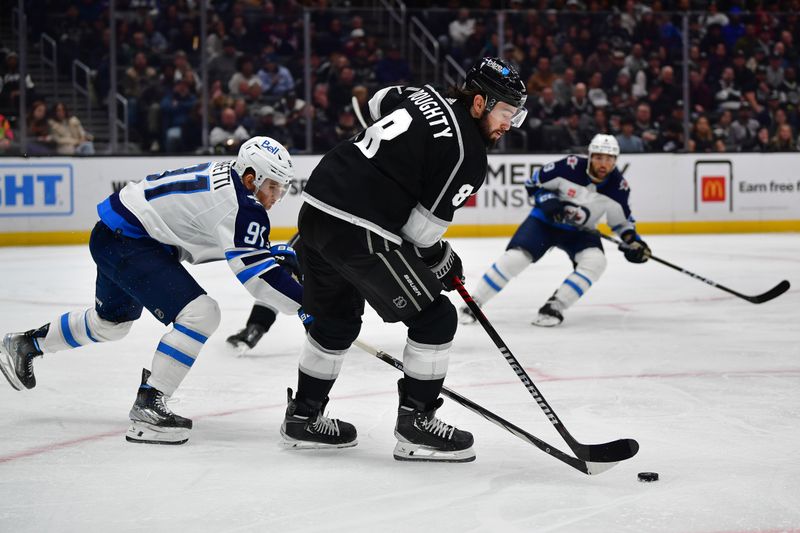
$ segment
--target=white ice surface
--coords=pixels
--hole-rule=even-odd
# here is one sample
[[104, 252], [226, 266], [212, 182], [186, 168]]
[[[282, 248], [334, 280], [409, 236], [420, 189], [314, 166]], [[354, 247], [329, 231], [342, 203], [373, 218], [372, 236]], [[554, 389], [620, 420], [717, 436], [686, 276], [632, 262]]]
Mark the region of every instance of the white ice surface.
[[[398, 371], [353, 347], [331, 395], [330, 414], [355, 423], [359, 432], [358, 447], [336, 451], [287, 451], [277, 445], [288, 385], [294, 388], [302, 328], [296, 318], [283, 316], [251, 354], [237, 359], [225, 350], [224, 338], [244, 325], [252, 300], [223, 263], [189, 268], [223, 310], [223, 320], [178, 392], [172, 409], [196, 422], [188, 445], [172, 447], [126, 444], [127, 416], [141, 373], [165, 328], [146, 313], [123, 341], [50, 355], [36, 361], [37, 388], [17, 393], [0, 380], [0, 528], [1, 532], [44, 531], [426, 531], [755, 532], [800, 531], [800, 235], [796, 234], [704, 236], [652, 236], [647, 239], [657, 255], [746, 294], [761, 293], [785, 278], [795, 287], [773, 302], [755, 306], [658, 264], [632, 265], [608, 246], [609, 267], [604, 277], [568, 312], [563, 326], [547, 330], [528, 325], [535, 312], [571, 269], [565, 254], [555, 250], [521, 275], [486, 308], [487, 315], [575, 438], [587, 444], [631, 436], [641, 443], [639, 455], [598, 476], [584, 475], [448, 400], [439, 413], [444, 420], [475, 433], [477, 461], [466, 464], [405, 464], [392, 459]], [[0, 248], [0, 333], [30, 329], [93, 302], [94, 267], [86, 247]], [[562, 450], [569, 450], [479, 325], [458, 330], [447, 385]], [[503, 250], [507, 239], [463, 239], [452, 241], [465, 262], [468, 290]], [[360, 338], [399, 357], [406, 337], [402, 326], [384, 324], [368, 310]], [[658, 471], [661, 481], [647, 485], [636, 480], [638, 471]]]

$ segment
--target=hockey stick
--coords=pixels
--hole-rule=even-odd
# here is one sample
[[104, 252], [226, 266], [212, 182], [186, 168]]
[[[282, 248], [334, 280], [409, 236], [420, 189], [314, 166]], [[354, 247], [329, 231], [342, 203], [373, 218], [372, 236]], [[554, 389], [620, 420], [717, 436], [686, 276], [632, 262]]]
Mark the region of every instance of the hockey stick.
[[368, 127], [363, 115], [358, 101], [354, 94], [351, 98], [351, 103], [353, 107], [354, 112], [359, 122], [364, 129], [367, 129]]
[[583, 444], [579, 442], [569, 433], [552, 408], [491, 324], [485, 315], [467, 291], [458, 277], [453, 277], [453, 284], [466, 304], [502, 354], [552, 424], [578, 458], [585, 461], [596, 462], [617, 462], [631, 458], [638, 452], [639, 446], [636, 440], [630, 439], [621, 439], [607, 443], [595, 444]]
[[[531, 434], [474, 402], [450, 389], [443, 387], [440, 393], [519, 438], [535, 446], [546, 453], [574, 468], [588, 475], [595, 475], [606, 471], [616, 466], [618, 462], [605, 462], [597, 463], [584, 461], [571, 456], [555, 448]], [[358, 339], [353, 342], [356, 346], [399, 370], [403, 371], [403, 363], [385, 352]]]
[[[766, 292], [754, 296], [750, 296], [740, 293], [713, 281], [653, 255], [649, 253], [648, 258], [655, 261], [714, 287], [754, 304], [760, 304], [776, 298], [786, 292], [790, 287], [789, 281], [783, 280]], [[624, 242], [612, 236], [607, 235], [595, 229], [589, 228], [578, 228], [584, 231], [598, 236], [601, 238], [619, 245], [626, 245]]]

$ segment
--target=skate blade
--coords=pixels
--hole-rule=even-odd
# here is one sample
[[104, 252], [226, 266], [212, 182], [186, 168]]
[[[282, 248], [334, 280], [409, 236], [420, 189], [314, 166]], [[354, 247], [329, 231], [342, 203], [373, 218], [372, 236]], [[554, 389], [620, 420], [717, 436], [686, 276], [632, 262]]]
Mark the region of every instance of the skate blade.
[[400, 461], [431, 462], [452, 462], [457, 463], [470, 462], [475, 460], [476, 456], [472, 447], [463, 450], [451, 451], [436, 450], [436, 449], [405, 442], [398, 442], [395, 447], [394, 452], [394, 459]]
[[558, 325], [562, 323], [562, 321], [554, 317], [543, 315], [538, 317], [532, 321], [532, 325], [540, 327], [553, 327]]
[[0, 369], [11, 386], [16, 390], [20, 391], [25, 389], [23, 384], [16, 375], [16, 372], [14, 368], [13, 361], [10, 355], [6, 353], [1, 344], [0, 345]]
[[159, 444], [168, 445], [178, 445], [183, 444], [188, 441], [190, 430], [185, 428], [165, 428], [139, 421], [133, 421], [126, 434], [126, 441], [134, 443]]
[[305, 441], [294, 439], [281, 432], [281, 446], [287, 449], [301, 450], [306, 449], [335, 449], [355, 447], [358, 443], [357, 439], [350, 442], [338, 444], [329, 444], [310, 441]]

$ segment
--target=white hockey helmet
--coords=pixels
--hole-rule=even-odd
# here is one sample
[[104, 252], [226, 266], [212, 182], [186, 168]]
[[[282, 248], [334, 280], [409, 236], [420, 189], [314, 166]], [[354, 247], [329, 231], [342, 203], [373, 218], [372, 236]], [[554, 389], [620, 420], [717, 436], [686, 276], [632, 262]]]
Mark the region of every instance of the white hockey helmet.
[[617, 140], [613, 136], [605, 134], [596, 134], [592, 139], [589, 145], [588, 150], [590, 160], [593, 154], [606, 154], [614, 156], [615, 158], [619, 156], [620, 150]]
[[257, 136], [248, 140], [241, 145], [235, 162], [233, 166], [234, 169], [241, 178], [249, 167], [254, 170], [255, 176], [254, 184], [257, 191], [267, 179], [273, 180], [282, 186], [279, 200], [284, 197], [294, 177], [293, 163], [290, 155], [283, 145], [274, 139], [264, 136]]

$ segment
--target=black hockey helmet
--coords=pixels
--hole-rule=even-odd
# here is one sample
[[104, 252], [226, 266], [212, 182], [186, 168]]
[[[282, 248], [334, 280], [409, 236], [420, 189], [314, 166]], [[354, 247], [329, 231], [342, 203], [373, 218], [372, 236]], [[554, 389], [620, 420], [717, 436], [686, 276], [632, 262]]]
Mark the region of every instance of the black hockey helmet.
[[486, 95], [487, 101], [486, 111], [490, 112], [498, 102], [504, 102], [517, 109], [517, 112], [512, 120], [512, 125], [519, 128], [527, 113], [525, 106], [527, 95], [526, 86], [522, 81], [515, 67], [501, 58], [485, 57], [475, 64], [466, 75], [464, 88], [468, 90], [475, 90]]

